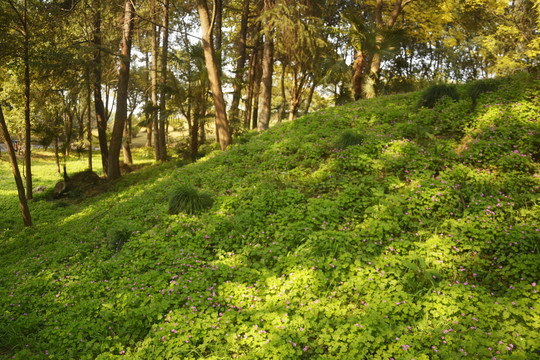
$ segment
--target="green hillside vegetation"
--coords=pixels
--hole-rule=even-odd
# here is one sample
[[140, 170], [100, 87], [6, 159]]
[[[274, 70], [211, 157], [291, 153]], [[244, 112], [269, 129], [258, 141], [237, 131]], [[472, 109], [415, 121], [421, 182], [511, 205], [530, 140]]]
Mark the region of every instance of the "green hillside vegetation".
[[[249, 132], [224, 152], [214, 151], [192, 165], [173, 161], [139, 170], [110, 185], [111, 190], [92, 197], [78, 196], [53, 201], [40, 194], [30, 204], [35, 227], [23, 229], [13, 179], [4, 153], [0, 165], [0, 312], [0, 357], [7, 359], [413, 359], [540, 359], [540, 114], [540, 80], [525, 73], [516, 76], [457, 86], [455, 96], [432, 100], [438, 90], [382, 97], [327, 109], [275, 126], [265, 133]], [[34, 184], [52, 187], [56, 179], [53, 160], [36, 159]], [[84, 160], [70, 160], [67, 171], [84, 170]]]

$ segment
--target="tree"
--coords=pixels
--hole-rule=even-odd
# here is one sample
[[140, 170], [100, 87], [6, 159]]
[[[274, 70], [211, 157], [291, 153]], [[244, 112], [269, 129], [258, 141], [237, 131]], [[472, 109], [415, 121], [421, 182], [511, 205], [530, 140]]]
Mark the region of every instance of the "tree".
[[32, 226], [32, 222], [30, 212], [28, 206], [24, 188], [18, 166], [15, 152], [11, 138], [5, 121], [1, 104], [0, 105], [0, 126], [5, 145], [7, 146], [11, 165], [15, 180], [17, 188], [19, 199], [19, 204], [21, 209], [24, 225], [27, 227]]
[[[262, 82], [261, 105], [260, 120], [259, 118], [258, 129], [260, 131], [268, 130], [269, 126], [271, 113], [272, 91], [272, 78], [273, 74], [274, 52], [273, 29], [266, 29], [264, 44], [263, 60], [262, 65]], [[268, 11], [276, 5], [273, 0], [264, 0], [264, 10]]]
[[209, 80], [213, 97], [216, 116], [216, 123], [221, 149], [224, 150], [231, 144], [231, 137], [229, 125], [227, 119], [226, 107], [221, 86], [221, 82], [212, 46], [212, 28], [214, 24], [210, 19], [206, 0], [198, 0], [197, 4], [202, 30], [202, 41]]
[[122, 137], [124, 130], [124, 125], [127, 119], [127, 103], [129, 78], [131, 55], [131, 49], [133, 26], [134, 8], [133, 4], [134, 0], [125, 0], [124, 9], [124, 17], [122, 43], [117, 95], [116, 111], [111, 140], [109, 152], [108, 165], [108, 180], [114, 180], [121, 177], [119, 159], [119, 155], [122, 142]]

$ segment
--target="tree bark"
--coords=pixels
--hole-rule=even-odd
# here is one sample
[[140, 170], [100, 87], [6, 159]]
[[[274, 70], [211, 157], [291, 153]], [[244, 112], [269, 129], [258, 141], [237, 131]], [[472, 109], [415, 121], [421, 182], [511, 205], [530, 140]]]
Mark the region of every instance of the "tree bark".
[[253, 97], [252, 120], [251, 129], [257, 129], [258, 124], [259, 108], [259, 104], [261, 88], [262, 70], [262, 63], [263, 49], [258, 47], [257, 63], [255, 69], [255, 80], [253, 86]]
[[103, 173], [106, 178], [108, 175], [108, 157], [107, 128], [107, 122], [104, 105], [102, 98], [101, 80], [102, 76], [101, 57], [101, 18], [100, 1], [97, 1], [95, 5], [97, 8], [94, 22], [93, 43], [95, 50], [93, 71], [94, 71], [93, 85], [94, 95], [94, 103], [98, 133], [98, 138], [102, 162]]
[[23, 220], [24, 226], [27, 227], [32, 226], [32, 222], [30, 213], [25, 195], [25, 191], [20, 172], [17, 163], [16, 155], [8, 129], [4, 118], [3, 111], [0, 104], [0, 126], [5, 145], [7, 146], [11, 165], [17, 188], [19, 200], [19, 204], [21, 209]]
[[236, 65], [235, 78], [233, 84], [233, 97], [230, 110], [230, 115], [231, 121], [239, 121], [238, 111], [241, 95], [245, 61], [246, 61], [246, 45], [248, 25], [249, 8], [250, 0], [243, 0], [241, 23], [238, 44], [238, 56]]
[[25, 112], [24, 110], [25, 118], [25, 155], [26, 177], [26, 198], [29, 200], [33, 198], [32, 189], [31, 155], [31, 134], [30, 111], [30, 78], [29, 63], [30, 59], [29, 54], [29, 42], [28, 17], [27, 0], [25, 0], [22, 16], [24, 36], [24, 102]]
[[64, 152], [65, 157], [69, 157], [70, 155], [71, 145], [71, 141], [73, 125], [73, 114], [70, 109], [66, 109], [64, 112], [64, 131], [65, 135]]
[[360, 100], [358, 99], [362, 98], [363, 91], [362, 87], [364, 82], [365, 72], [366, 63], [364, 54], [360, 51], [356, 53], [355, 58], [353, 65], [354, 72], [353, 79], [353, 85], [354, 97], [355, 101]]
[[271, 113], [272, 87], [273, 67], [274, 60], [273, 56], [274, 52], [274, 44], [271, 35], [267, 34], [265, 36], [263, 60], [262, 61], [262, 84], [260, 117], [258, 125], [258, 131], [263, 131], [269, 128]]
[[285, 83], [286, 68], [287, 66], [285, 62], [282, 62], [282, 71], [280, 83], [282, 101], [279, 109], [277, 122], [281, 124], [284, 115], [285, 109], [286, 100]]
[[198, 10], [201, 23], [203, 48], [207, 67], [208, 76], [214, 101], [214, 105], [216, 114], [217, 133], [219, 136], [220, 146], [223, 151], [230, 145], [231, 141], [230, 129], [228, 124], [225, 103], [221, 87], [220, 79], [211, 43], [212, 24], [210, 23], [206, 0], [198, 0]]
[[58, 135], [55, 135], [54, 142], [54, 151], [55, 157], [56, 173], [59, 174], [60, 174], [60, 168], [59, 149], [59, 142]]
[[307, 115], [309, 112], [309, 111], [312, 101], [315, 89], [317, 85], [317, 82], [313, 76], [313, 82], [311, 86], [307, 101], [305, 110], [303, 115]]
[[256, 76], [256, 69], [258, 58], [258, 40], [255, 47], [252, 51], [250, 62], [250, 69], [248, 79], [248, 86], [246, 98], [246, 103], [245, 107], [246, 107], [244, 114], [244, 127], [249, 130], [252, 110], [253, 97], [254, 87]]
[[91, 96], [90, 75], [90, 71], [88, 67], [87, 72], [87, 130], [88, 152], [88, 167], [91, 172], [92, 170], [92, 129], [91, 106]]
[[163, 5], [163, 19], [162, 36], [163, 38], [161, 64], [161, 89], [160, 100], [159, 123], [159, 141], [161, 149], [159, 161], [166, 161], [167, 159], [165, 128], [167, 119], [166, 106], [166, 93], [167, 71], [168, 39], [169, 35], [168, 31], [169, 21], [169, 0], [164, 0]]
[[154, 140], [155, 156], [157, 161], [160, 161], [162, 157], [162, 144], [160, 143], [158, 114], [157, 110], [158, 106], [157, 85], [158, 53], [159, 33], [157, 27], [157, 19], [155, 5], [155, 0], [151, 0], [152, 31], [152, 58], [151, 81], [152, 119], [154, 134]]
[[124, 163], [128, 165], [132, 165], [133, 163], [132, 155], [131, 150], [131, 129], [132, 113], [130, 113], [125, 124], [124, 129], [124, 140], [122, 144], [122, 149], [124, 161]]
[[110, 146], [109, 157], [109, 165], [108, 180], [114, 180], [120, 177], [119, 154], [122, 142], [122, 136], [125, 123], [127, 119], [127, 104], [130, 64], [133, 23], [133, 15], [134, 11], [133, 4], [133, 0], [125, 0], [123, 32], [118, 85], [117, 96], [116, 110]]
[[[145, 113], [145, 117], [147, 133], [147, 137], [145, 146], [148, 147], [152, 147], [152, 134], [153, 124], [150, 117], [148, 113]], [[147, 89], [150, 89], [151, 87], [150, 79], [149, 75], [150, 71], [149, 60], [148, 52], [145, 52], [145, 67], [146, 85]], [[149, 92], [145, 91], [145, 104], [147, 104], [149, 100], [148, 93]]]

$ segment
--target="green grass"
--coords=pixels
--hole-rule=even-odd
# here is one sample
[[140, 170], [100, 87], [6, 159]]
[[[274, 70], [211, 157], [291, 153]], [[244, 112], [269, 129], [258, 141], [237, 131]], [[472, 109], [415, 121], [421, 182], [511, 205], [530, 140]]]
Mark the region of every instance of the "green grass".
[[[28, 230], [22, 227], [13, 181], [5, 156], [0, 163], [1, 218], [0, 229], [0, 358], [45, 359], [270, 359], [532, 359], [540, 357], [540, 277], [539, 138], [540, 82], [522, 74], [504, 81], [497, 90], [482, 94], [473, 112], [470, 97], [436, 103], [433, 109], [417, 108], [421, 93], [384, 97], [329, 109], [275, 127], [263, 134], [250, 133], [225, 152], [213, 151], [196, 163], [184, 166], [174, 161], [126, 175], [105, 193], [82, 201], [66, 201], [63, 207], [44, 200], [29, 203], [36, 226]], [[168, 201], [176, 188], [190, 186], [212, 195], [213, 206], [199, 215], [168, 215]], [[36, 185], [53, 186], [56, 179], [53, 162], [36, 160]], [[335, 148], [344, 132], [358, 133], [363, 140], [354, 146]], [[85, 162], [73, 160], [67, 167], [84, 171]]]

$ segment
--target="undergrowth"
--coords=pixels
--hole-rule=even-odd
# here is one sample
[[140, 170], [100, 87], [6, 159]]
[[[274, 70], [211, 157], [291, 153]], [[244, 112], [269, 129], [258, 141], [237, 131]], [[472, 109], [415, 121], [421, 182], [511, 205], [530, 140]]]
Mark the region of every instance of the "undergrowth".
[[[30, 205], [36, 227], [23, 230], [14, 189], [5, 157], [1, 160], [0, 277], [0, 358], [21, 359], [399, 359], [532, 359], [540, 357], [539, 250], [540, 226], [540, 170], [538, 159], [540, 81], [518, 74], [478, 97], [474, 111], [469, 97], [438, 101], [433, 108], [417, 108], [421, 93], [384, 97], [328, 109], [279, 125], [261, 134], [249, 133], [225, 152], [213, 151], [193, 165], [169, 163], [128, 174], [104, 193], [76, 202], [32, 201]], [[169, 214], [169, 199], [177, 188], [190, 187], [212, 196], [212, 207], [198, 214]], [[45, 169], [55, 169], [52, 160], [36, 163], [36, 185], [55, 183]], [[338, 146], [347, 132], [361, 140]], [[85, 163], [73, 160], [72, 167], [84, 169]]]

